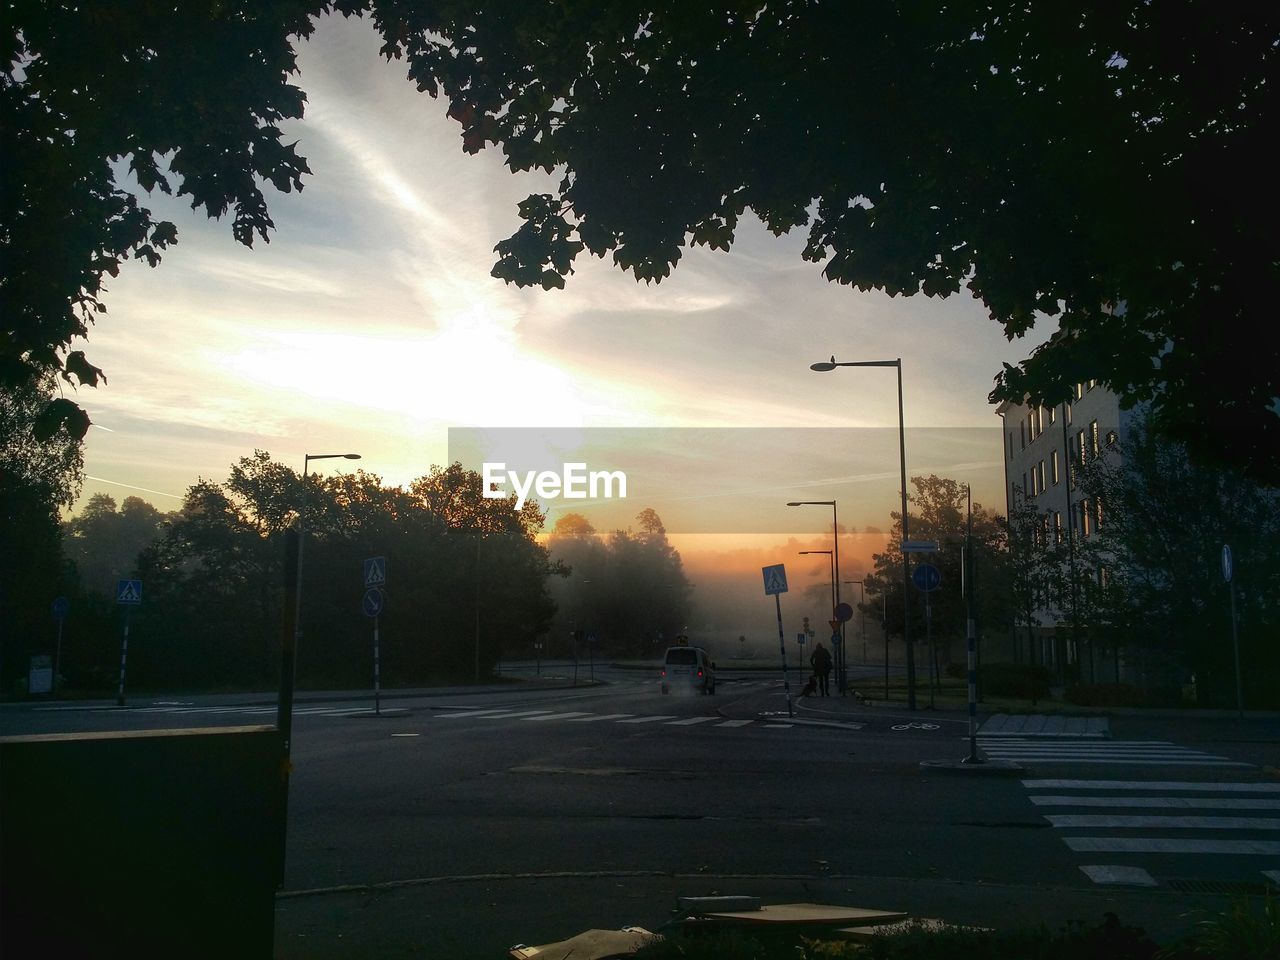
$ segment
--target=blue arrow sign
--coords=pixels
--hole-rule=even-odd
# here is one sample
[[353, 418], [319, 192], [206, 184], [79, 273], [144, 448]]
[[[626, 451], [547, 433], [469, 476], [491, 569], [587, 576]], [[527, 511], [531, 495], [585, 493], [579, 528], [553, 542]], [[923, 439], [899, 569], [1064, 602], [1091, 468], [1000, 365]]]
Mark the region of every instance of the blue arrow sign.
[[776, 595], [788, 592], [788, 588], [784, 564], [762, 567], [765, 595]]
[[925, 592], [930, 592], [937, 589], [940, 584], [941, 578], [938, 568], [931, 564], [924, 563], [917, 566], [912, 574], [912, 579], [917, 588]]
[[54, 619], [60, 621], [65, 620], [69, 612], [69, 602], [67, 598], [63, 596], [59, 596], [52, 602], [52, 612]]
[[362, 610], [365, 616], [372, 618], [379, 616], [383, 609], [385, 604], [385, 595], [378, 587], [369, 587], [364, 593], [362, 599]]
[[136, 605], [141, 604], [142, 584], [141, 580], [118, 580], [115, 602], [119, 604]]
[[363, 585], [367, 588], [379, 587], [385, 585], [386, 575], [386, 557], [374, 557], [363, 560]]

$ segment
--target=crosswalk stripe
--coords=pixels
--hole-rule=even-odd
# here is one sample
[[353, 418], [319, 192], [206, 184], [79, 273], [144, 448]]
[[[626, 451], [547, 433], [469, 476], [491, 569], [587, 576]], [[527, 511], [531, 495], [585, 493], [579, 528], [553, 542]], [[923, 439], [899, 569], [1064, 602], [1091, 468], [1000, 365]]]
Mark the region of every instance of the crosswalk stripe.
[[1274, 884], [1280, 888], [1280, 870], [1265, 870], [1261, 872]]
[[1154, 887], [1159, 885], [1149, 872], [1141, 868], [1128, 866], [1106, 865], [1084, 865], [1079, 868], [1095, 883], [1110, 885], [1128, 885]]
[[1280, 810], [1280, 800], [1243, 798], [1175, 797], [1108, 797], [1052, 795], [1029, 795], [1031, 802], [1038, 806], [1128, 807], [1193, 809]]
[[1029, 789], [1137, 790], [1147, 791], [1156, 790], [1169, 790], [1187, 792], [1259, 792], [1280, 793], [1280, 783], [1242, 783], [1189, 781], [1128, 781], [1061, 779], [1025, 779], [1020, 783]]
[[537, 715], [553, 713], [555, 711], [541, 710], [532, 710], [528, 711], [509, 711], [485, 715], [482, 719], [492, 720], [493, 719], [505, 719], [529, 717]]
[[576, 717], [582, 717], [589, 716], [589, 713], [578, 711], [573, 712], [553, 713], [547, 715], [537, 716], [527, 716], [522, 719], [532, 722], [570, 719]]
[[595, 722], [611, 720], [616, 720], [632, 716], [632, 714], [622, 713], [617, 714], [595, 715], [582, 716], [573, 719], [569, 722]]
[[1146, 816], [1140, 815], [1122, 816], [1100, 815], [1046, 815], [1046, 819], [1056, 828], [1145, 828], [1170, 829], [1225, 829], [1271, 831], [1280, 830], [1280, 818], [1215, 816]]
[[462, 717], [480, 717], [499, 714], [506, 714], [510, 712], [510, 708], [499, 708], [501, 709], [478, 710], [465, 709], [449, 712], [442, 712], [435, 715], [439, 718], [448, 719]]
[[638, 717], [619, 721], [622, 724], [639, 724], [675, 719], [674, 715], [655, 715], [651, 716]]
[[1074, 837], [1063, 837], [1063, 842], [1071, 849], [1078, 852], [1105, 852], [1195, 854], [1260, 855], [1273, 856], [1280, 855], [1280, 841], [1141, 838]]
[[1049, 754], [1021, 755], [1015, 756], [1011, 755], [989, 754], [994, 759], [1040, 760], [1047, 762], [1058, 761], [1063, 763], [1082, 764], [1111, 764], [1122, 763], [1127, 766], [1169, 766], [1246, 768], [1254, 766], [1248, 763], [1222, 760], [1180, 759], [1145, 760], [1131, 759], [1068, 757]]
[[755, 721], [749, 720], [735, 719], [737, 720], [727, 720], [717, 725], [720, 727], [741, 727], [752, 723]]
[[694, 717], [681, 720], [674, 720], [669, 722], [668, 725], [693, 725], [715, 720], [719, 718], [713, 716], [703, 716], [699, 717]]

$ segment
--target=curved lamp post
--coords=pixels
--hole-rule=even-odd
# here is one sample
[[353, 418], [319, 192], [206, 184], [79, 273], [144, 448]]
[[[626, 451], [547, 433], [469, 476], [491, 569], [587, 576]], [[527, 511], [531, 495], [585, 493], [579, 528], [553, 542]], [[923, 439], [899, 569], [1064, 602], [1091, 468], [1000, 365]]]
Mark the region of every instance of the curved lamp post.
[[[901, 357], [895, 360], [838, 362], [832, 356], [830, 361], [812, 363], [809, 368], [816, 372], [828, 372], [840, 367], [895, 367], [897, 372], [901, 498], [902, 520], [902, 538], [905, 543], [909, 538], [909, 526], [905, 461], [905, 437], [903, 417], [902, 364]], [[907, 554], [903, 551], [904, 617], [903, 631], [907, 654], [908, 682], [908, 705], [911, 710], [916, 709], [914, 656], [910, 638], [908, 601], [909, 595], [910, 568]]]

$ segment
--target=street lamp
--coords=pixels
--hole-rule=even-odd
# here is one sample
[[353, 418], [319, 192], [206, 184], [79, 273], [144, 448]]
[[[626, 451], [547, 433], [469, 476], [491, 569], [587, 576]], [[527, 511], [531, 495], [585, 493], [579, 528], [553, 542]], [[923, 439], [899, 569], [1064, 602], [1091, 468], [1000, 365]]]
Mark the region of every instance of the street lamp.
[[304, 455], [304, 471], [302, 477], [303, 501], [299, 510], [297, 526], [298, 541], [296, 565], [293, 648], [285, 652], [287, 661], [283, 668], [281, 695], [278, 707], [278, 725], [283, 735], [286, 757], [288, 757], [291, 732], [291, 712], [296, 670], [296, 650], [302, 634], [301, 613], [303, 558], [305, 535], [305, 517], [309, 499], [307, 480], [310, 461], [340, 458], [351, 460], [361, 459], [361, 455], [356, 453], [340, 454]]
[[[791, 501], [786, 504], [792, 507], [806, 505], [814, 505], [831, 506], [833, 511], [833, 597], [832, 620], [836, 617], [835, 609], [840, 604], [839, 577], [838, 527], [836, 500], [829, 501]], [[846, 692], [845, 657], [842, 623], [840, 649], [837, 653], [836, 662], [838, 682], [838, 686], [842, 695]]]
[[[902, 360], [837, 362], [833, 355], [829, 362], [817, 362], [810, 365], [810, 369], [816, 372], [827, 372], [840, 367], [895, 367], [897, 372], [900, 458], [901, 502], [902, 514], [902, 538], [905, 543], [908, 539], [908, 518], [907, 485], [905, 463], [905, 436], [903, 416]], [[903, 551], [904, 614], [904, 641], [907, 652], [908, 684], [908, 709], [916, 710], [914, 657], [911, 645], [907, 599], [909, 595], [910, 569], [908, 555]]]

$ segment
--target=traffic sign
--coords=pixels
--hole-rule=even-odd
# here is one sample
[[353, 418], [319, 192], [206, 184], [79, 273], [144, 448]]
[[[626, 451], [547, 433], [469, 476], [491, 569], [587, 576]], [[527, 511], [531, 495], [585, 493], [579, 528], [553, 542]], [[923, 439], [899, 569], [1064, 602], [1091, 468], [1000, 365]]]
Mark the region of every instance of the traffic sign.
[[1223, 578], [1225, 582], [1230, 583], [1232, 579], [1233, 569], [1233, 559], [1231, 549], [1229, 545], [1223, 545], [1222, 550], [1222, 558], [1221, 558]]
[[[834, 614], [836, 620], [840, 622], [846, 622], [852, 619], [854, 611], [851, 605], [842, 601], [835, 609]], [[833, 623], [833, 629], [837, 628]]]
[[798, 645], [804, 645], [807, 639], [806, 634], [802, 632], [797, 634], [797, 641]]
[[363, 583], [366, 588], [379, 587], [385, 585], [386, 557], [374, 557], [363, 560]]
[[923, 563], [918, 565], [912, 573], [912, 579], [914, 583], [921, 591], [930, 592], [937, 589], [940, 584], [941, 578], [938, 568], [931, 564]]
[[365, 616], [372, 618], [379, 616], [385, 605], [385, 596], [382, 590], [377, 587], [371, 587], [365, 590], [362, 599], [362, 610]]
[[902, 543], [901, 547], [903, 553], [927, 553], [938, 552], [939, 546], [938, 541], [924, 540], [907, 540]]
[[788, 588], [784, 564], [762, 567], [765, 595], [777, 595], [788, 592]]
[[119, 604], [132, 605], [137, 605], [141, 604], [142, 584], [141, 580], [118, 580], [115, 602]]
[[60, 621], [65, 620], [69, 612], [69, 602], [67, 598], [63, 596], [59, 596], [52, 602], [52, 613], [55, 620]]

